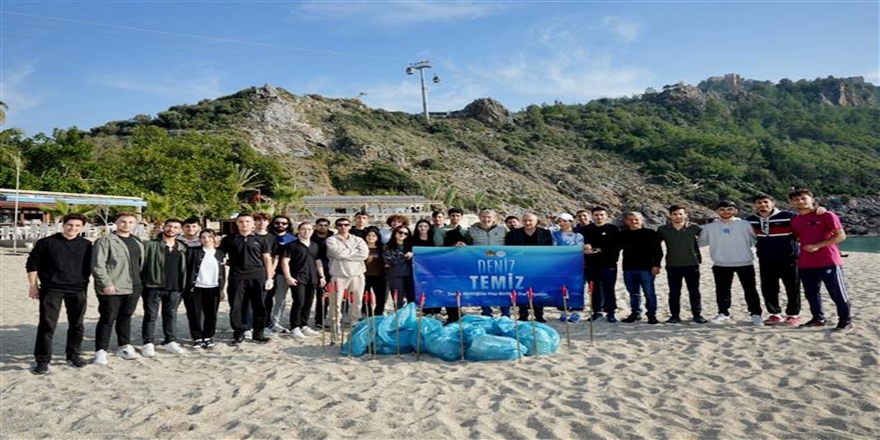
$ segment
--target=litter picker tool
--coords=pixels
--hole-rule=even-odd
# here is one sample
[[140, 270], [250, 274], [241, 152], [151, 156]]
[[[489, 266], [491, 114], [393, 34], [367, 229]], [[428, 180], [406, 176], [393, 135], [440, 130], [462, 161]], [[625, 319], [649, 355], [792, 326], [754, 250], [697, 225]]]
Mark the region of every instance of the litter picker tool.
[[590, 345], [593, 345], [594, 337], [593, 324], [595, 313], [593, 309], [593, 284], [594, 283], [590, 282], [586, 284], [587, 289], [588, 288], [590, 300], [589, 303], [589, 317], [590, 315], [589, 324], [589, 331]]
[[[566, 285], [563, 285], [561, 290], [562, 290], [563, 305], [563, 309], [567, 311], [568, 310], [567, 303], [569, 293]], [[566, 319], [564, 324], [568, 348], [570, 352], [571, 349], [571, 342], [569, 324], [569, 319]]]
[[530, 312], [530, 319], [532, 326], [533, 339], [534, 351], [534, 355], [537, 356], [538, 354], [538, 345], [534, 309], [534, 294], [533, 290], [530, 286], [527, 291], [528, 295], [529, 304]]
[[392, 297], [394, 304], [394, 316], [395, 336], [396, 350], [398, 358], [400, 355], [400, 342], [399, 321], [397, 299], [398, 295], [398, 291], [396, 289], [392, 291]]
[[355, 291], [349, 291], [347, 296], [348, 298], [349, 324], [349, 337], [350, 341], [349, 346], [349, 357], [352, 358], [353, 356], [353, 328], [355, 323], [352, 319], [353, 314], [354, 310]]
[[[518, 320], [514, 319], [514, 329], [517, 346], [517, 351], [518, 361], [522, 361], [521, 360], [522, 355], [521, 350], [520, 340], [518, 332]], [[514, 317], [518, 317], [518, 308], [516, 303], [517, 295], [516, 290], [512, 290], [511, 294], [512, 308], [512, 314]]]
[[423, 307], [425, 302], [425, 292], [421, 292], [419, 300], [419, 308], [417, 328], [417, 348], [416, 346], [417, 354], [417, 361], [420, 357], [421, 339], [421, 324], [423, 311]]
[[372, 359], [375, 354], [375, 346], [371, 344], [371, 340], [373, 336], [372, 327], [371, 313], [372, 309], [370, 303], [370, 291], [365, 290], [363, 295], [363, 299], [366, 309], [367, 338], [367, 348], [370, 353]]
[[[463, 320], [459, 318], [458, 322], [460, 341], [460, 352], [461, 360], [464, 361], [465, 357], [464, 345], [463, 332]], [[456, 297], [457, 307], [461, 310], [461, 292], [456, 290]]]

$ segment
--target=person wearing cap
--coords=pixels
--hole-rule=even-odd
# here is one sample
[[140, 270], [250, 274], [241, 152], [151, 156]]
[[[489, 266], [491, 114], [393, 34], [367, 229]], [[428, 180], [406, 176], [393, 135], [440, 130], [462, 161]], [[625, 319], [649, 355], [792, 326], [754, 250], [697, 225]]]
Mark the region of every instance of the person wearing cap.
[[[538, 226], [538, 216], [533, 213], [527, 213], [522, 216], [523, 227], [512, 230], [506, 234], [505, 240], [504, 244], [512, 246], [553, 246], [553, 238], [551, 232], [544, 228]], [[543, 307], [535, 307], [534, 312], [536, 321], [541, 322], [546, 322], [544, 316]], [[529, 317], [529, 310], [525, 307], [519, 307], [519, 321], [527, 321]]]
[[738, 277], [744, 292], [746, 303], [754, 325], [758, 326], [763, 325], [761, 304], [756, 285], [756, 274], [753, 262], [754, 256], [752, 249], [756, 242], [756, 235], [748, 222], [736, 217], [738, 211], [736, 205], [730, 201], [722, 201], [715, 206], [719, 219], [704, 226], [698, 242], [703, 246], [709, 246], [710, 256], [713, 262], [712, 270], [716, 288], [716, 298], [719, 312], [711, 322], [719, 324], [730, 320], [731, 290], [734, 274]]
[[[569, 213], [561, 213], [556, 216], [556, 220], [559, 230], [552, 232], [553, 241], [553, 245], [558, 246], [579, 246], [585, 250], [584, 239], [582, 234], [574, 230], [574, 219]], [[561, 312], [560, 321], [576, 322], [580, 320], [580, 315], [576, 312], [584, 310], [582, 308], [569, 308], [569, 310], [565, 310], [561, 307], [557, 307]]]

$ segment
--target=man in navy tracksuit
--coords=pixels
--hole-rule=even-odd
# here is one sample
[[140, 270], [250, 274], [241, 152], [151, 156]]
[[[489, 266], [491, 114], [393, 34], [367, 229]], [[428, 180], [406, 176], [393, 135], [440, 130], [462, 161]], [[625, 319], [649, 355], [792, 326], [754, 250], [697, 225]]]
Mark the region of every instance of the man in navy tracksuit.
[[[745, 219], [751, 224], [757, 238], [756, 249], [760, 267], [760, 286], [766, 309], [771, 314], [765, 322], [770, 325], [783, 323], [789, 326], [796, 326], [800, 324], [798, 316], [801, 305], [797, 266], [797, 247], [790, 220], [797, 214], [790, 211], [782, 211], [776, 208], [772, 196], [760, 194], [754, 198], [756, 212]], [[779, 299], [780, 281], [784, 287], [787, 298], [786, 314], [787, 318], [783, 321]]]

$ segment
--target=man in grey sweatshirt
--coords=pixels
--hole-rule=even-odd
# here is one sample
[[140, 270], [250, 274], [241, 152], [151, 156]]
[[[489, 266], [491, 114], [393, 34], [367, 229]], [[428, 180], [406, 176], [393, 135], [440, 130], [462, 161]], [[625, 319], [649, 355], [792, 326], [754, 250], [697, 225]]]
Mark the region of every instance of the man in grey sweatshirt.
[[729, 201], [722, 201], [716, 207], [716, 213], [720, 216], [718, 220], [705, 226], [699, 238], [700, 246], [709, 246], [713, 265], [712, 269], [716, 288], [716, 298], [719, 310], [712, 322], [723, 323], [730, 320], [731, 290], [734, 274], [738, 277], [744, 292], [746, 302], [754, 325], [763, 325], [761, 317], [762, 312], [759, 295], [757, 291], [753, 248], [756, 242], [756, 236], [749, 223], [735, 216], [738, 211], [735, 205]]

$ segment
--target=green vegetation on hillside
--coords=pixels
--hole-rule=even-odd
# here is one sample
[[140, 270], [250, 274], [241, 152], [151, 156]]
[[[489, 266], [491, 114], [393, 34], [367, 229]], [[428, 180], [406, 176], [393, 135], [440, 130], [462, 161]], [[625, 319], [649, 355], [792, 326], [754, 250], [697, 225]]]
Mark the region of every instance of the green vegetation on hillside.
[[[15, 174], [12, 158], [20, 151], [24, 164], [23, 189], [149, 196], [161, 210], [154, 215], [226, 216], [259, 194], [279, 207], [288, 206], [304, 191], [293, 189], [304, 175], [319, 176], [341, 194], [421, 194], [472, 207], [503, 202], [534, 210], [546, 202], [538, 193], [499, 188], [491, 181], [465, 182], [456, 188], [448, 184], [466, 167], [491, 168], [523, 176], [578, 201], [595, 201], [608, 192], [632, 199], [657, 199], [656, 188], [669, 192], [664, 196], [709, 204], [721, 197], [743, 199], [759, 191], [781, 196], [791, 187], [807, 186], [822, 194], [863, 195], [880, 193], [880, 108], [877, 103], [878, 87], [852, 79], [825, 78], [813, 81], [781, 82], [706, 80], [697, 86], [671, 85], [633, 97], [597, 100], [580, 105], [533, 105], [514, 115], [511, 122], [488, 125], [460, 114], [426, 123], [420, 116], [369, 109], [356, 100], [334, 100], [317, 96], [295, 97], [282, 89], [251, 88], [223, 98], [173, 107], [155, 117], [139, 116], [127, 121], [114, 121], [85, 133], [75, 128], [25, 138], [13, 129], [0, 132], [0, 147], [10, 154], [0, 154], [0, 187], [13, 187]], [[303, 121], [324, 133], [329, 143], [309, 146], [311, 157], [258, 155], [248, 134], [262, 127], [251, 116], [280, 101], [293, 107]], [[638, 168], [649, 187], [637, 187], [616, 178]]]

